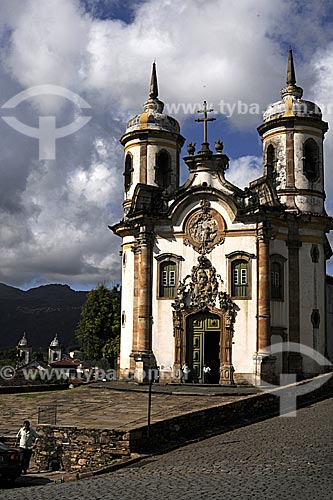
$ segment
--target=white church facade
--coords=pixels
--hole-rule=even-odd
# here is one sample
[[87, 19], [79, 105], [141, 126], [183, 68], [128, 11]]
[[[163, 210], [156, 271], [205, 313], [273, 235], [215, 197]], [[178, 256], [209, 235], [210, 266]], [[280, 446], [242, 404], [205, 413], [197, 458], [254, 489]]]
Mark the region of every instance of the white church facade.
[[199, 151], [189, 142], [184, 160], [190, 173], [185, 184], [179, 185], [180, 155], [184, 142], [177, 120], [163, 113], [163, 103], [159, 100], [155, 64], [152, 73], [149, 97], [145, 103], [143, 113], [131, 119], [121, 140], [125, 156], [124, 179], [124, 219], [110, 228], [122, 238], [122, 303], [120, 377], [133, 373], [136, 380], [143, 383], [150, 367], [159, 366], [161, 381], [179, 381], [179, 369], [185, 361], [190, 367], [192, 380], [199, 383], [204, 381], [203, 367], [206, 363], [211, 369], [211, 382], [221, 384], [248, 383], [259, 377], [273, 381], [281, 373], [294, 373], [300, 376], [310, 376], [323, 370], [311, 358], [294, 351], [280, 352], [272, 347], [281, 341], [306, 345], [325, 356], [327, 351], [325, 279], [326, 261], [332, 254], [326, 235], [332, 227], [332, 220], [325, 211], [323, 142], [328, 126], [323, 120], [320, 109], [313, 103], [302, 99], [302, 89], [297, 86], [291, 50], [288, 61], [286, 85], [281, 91], [281, 100], [269, 106], [258, 129], [263, 146], [263, 175], [243, 190], [226, 180], [225, 173], [230, 159], [223, 153], [223, 144], [217, 140], [213, 153], [207, 140], [207, 122], [211, 120], [205, 102], [203, 110], [204, 141]]

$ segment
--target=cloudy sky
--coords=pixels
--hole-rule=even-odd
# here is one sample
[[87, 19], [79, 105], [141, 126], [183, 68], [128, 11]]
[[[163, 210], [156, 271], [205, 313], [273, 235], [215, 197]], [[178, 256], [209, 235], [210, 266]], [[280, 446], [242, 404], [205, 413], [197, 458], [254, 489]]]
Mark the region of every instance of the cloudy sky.
[[[256, 129], [268, 104], [279, 99], [279, 91], [284, 85], [288, 46], [293, 47], [297, 81], [304, 89], [304, 98], [319, 103], [332, 127], [326, 137], [326, 210], [333, 215], [333, 114], [332, 93], [333, 71], [333, 0], [301, 1], [231, 0], [0, 0], [0, 117], [13, 116], [30, 127], [38, 128], [40, 117], [55, 116], [56, 128], [62, 127], [83, 116], [91, 116], [87, 124], [75, 133], [56, 140], [55, 158], [40, 158], [37, 140], [16, 131], [0, 118], [0, 282], [24, 289], [46, 283], [66, 283], [77, 289], [90, 289], [100, 283], [113, 284], [120, 281], [120, 240], [106, 228], [121, 218], [123, 171], [122, 148], [119, 141], [128, 118], [140, 112], [147, 96], [152, 61], [156, 58], [159, 83], [159, 97], [165, 102], [166, 110], [181, 122], [183, 136], [200, 144], [200, 131], [194, 121], [197, 107], [205, 98], [215, 110], [217, 119], [210, 128], [210, 141], [221, 137], [232, 163], [227, 178], [242, 188], [261, 174], [261, 146]], [[57, 95], [31, 96], [8, 110], [7, 101], [18, 93], [42, 85], [61, 86], [77, 95], [73, 100]], [[79, 97], [85, 100], [90, 108], [80, 106]], [[332, 262], [328, 270], [333, 274]]]

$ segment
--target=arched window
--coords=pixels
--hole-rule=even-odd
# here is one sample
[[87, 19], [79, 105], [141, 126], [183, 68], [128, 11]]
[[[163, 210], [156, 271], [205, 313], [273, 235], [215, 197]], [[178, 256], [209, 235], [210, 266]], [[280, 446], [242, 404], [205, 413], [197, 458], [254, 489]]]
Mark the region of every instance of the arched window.
[[184, 258], [175, 254], [171, 253], [166, 253], [164, 254], [160, 254], [155, 257], [157, 264], [157, 298], [166, 299], [171, 299], [175, 297], [177, 293], [177, 290], [181, 274], [181, 262]]
[[241, 259], [237, 259], [232, 262], [231, 269], [232, 280], [231, 293], [233, 297], [247, 297], [248, 295], [249, 278], [248, 265], [248, 261]]
[[266, 162], [267, 170], [267, 174], [270, 175], [273, 173], [275, 167], [276, 159], [276, 151], [275, 147], [271, 144], [270, 144], [267, 149], [266, 156]]
[[155, 181], [159, 187], [163, 188], [163, 189], [169, 186], [171, 182], [171, 161], [169, 153], [165, 150], [161, 150], [157, 155], [156, 159], [155, 176]]
[[225, 256], [228, 260], [228, 287], [230, 296], [235, 299], [244, 299], [248, 300], [251, 299], [252, 291], [252, 259], [256, 258], [254, 254], [251, 254], [245, 251], [235, 251]]
[[307, 179], [312, 182], [316, 181], [319, 175], [319, 148], [315, 140], [310, 138], [305, 141], [303, 148], [303, 172]]
[[160, 263], [160, 284], [159, 297], [167, 297], [171, 298], [175, 297], [176, 289], [176, 263], [172, 261], [165, 261]]
[[272, 262], [271, 269], [271, 298], [274, 299], [282, 299], [282, 267], [280, 263], [276, 262]]
[[284, 268], [286, 259], [282, 256], [278, 254], [274, 254], [270, 256], [270, 295], [272, 300], [284, 300]]
[[132, 177], [133, 173], [132, 156], [130, 153], [127, 153], [125, 160], [124, 182], [124, 188], [126, 193], [129, 189], [133, 181]]

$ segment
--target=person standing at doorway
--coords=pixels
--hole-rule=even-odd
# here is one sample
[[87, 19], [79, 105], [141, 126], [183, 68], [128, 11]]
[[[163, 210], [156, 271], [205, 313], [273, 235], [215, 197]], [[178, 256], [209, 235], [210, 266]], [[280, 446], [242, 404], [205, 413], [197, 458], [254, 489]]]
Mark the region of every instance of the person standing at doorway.
[[206, 384], [210, 383], [210, 380], [211, 368], [205, 364], [204, 365], [203, 369], [204, 379], [204, 383]]
[[179, 379], [181, 384], [184, 383], [184, 375], [183, 368], [184, 367], [180, 366], [179, 371]]
[[190, 380], [190, 375], [191, 371], [189, 367], [186, 362], [185, 362], [183, 366], [182, 367], [182, 371], [184, 375], [185, 384], [186, 382], [187, 384]]
[[19, 447], [21, 455], [21, 460], [22, 470], [23, 474], [26, 474], [28, 469], [33, 450], [36, 446], [39, 439], [38, 433], [30, 427], [30, 423], [29, 420], [25, 420], [22, 427], [17, 433], [15, 446], [19, 443]]

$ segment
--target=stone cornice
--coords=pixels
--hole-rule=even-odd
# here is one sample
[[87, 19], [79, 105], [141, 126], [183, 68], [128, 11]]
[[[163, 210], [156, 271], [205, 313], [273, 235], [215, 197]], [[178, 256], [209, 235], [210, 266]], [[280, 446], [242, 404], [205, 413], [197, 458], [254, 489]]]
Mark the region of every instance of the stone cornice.
[[328, 123], [321, 120], [321, 119], [309, 117], [291, 116], [287, 117], [280, 117], [266, 122], [260, 125], [257, 130], [261, 137], [265, 132], [280, 126], [284, 126], [285, 128], [294, 129], [296, 125], [310, 125], [321, 130], [324, 134], [328, 129]]

